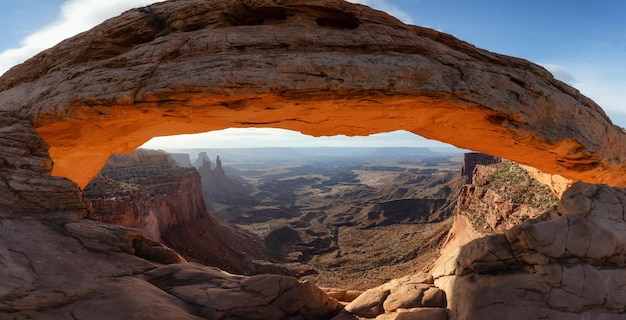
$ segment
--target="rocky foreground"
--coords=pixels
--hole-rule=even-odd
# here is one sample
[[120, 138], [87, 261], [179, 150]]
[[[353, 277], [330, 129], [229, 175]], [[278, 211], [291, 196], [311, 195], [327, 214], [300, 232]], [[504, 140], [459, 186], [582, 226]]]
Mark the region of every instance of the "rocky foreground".
[[51, 162], [47, 152], [47, 145], [28, 121], [2, 113], [0, 119], [3, 134], [0, 138], [0, 198], [12, 200], [2, 202], [0, 225], [0, 318], [21, 319], [321, 319], [330, 317], [339, 311], [338, 302], [310, 283], [278, 275], [238, 276], [214, 268], [187, 262], [172, 250], [144, 236], [140, 230], [89, 220], [92, 209], [74, 182], [50, 175]]
[[[75, 184], [63, 178], [51, 176], [47, 146], [28, 121], [3, 113], [0, 117], [3, 133], [1, 144], [0, 193], [16, 201], [3, 203], [0, 225], [0, 316], [15, 319], [135, 319], [158, 318], [194, 319], [307, 319], [371, 317], [386, 319], [403, 319], [410, 315], [427, 314], [438, 319], [531, 318], [559, 319], [588, 317], [596, 319], [614, 319], [626, 310], [626, 300], [622, 289], [626, 284], [626, 252], [625, 221], [626, 193], [623, 189], [578, 183], [565, 192], [557, 208], [499, 234], [473, 240], [442, 259], [433, 271], [433, 276], [421, 275], [396, 280], [362, 294], [342, 310], [338, 301], [310, 283], [278, 275], [238, 276], [214, 268], [186, 262], [176, 252], [144, 236], [139, 230], [88, 220], [92, 210]], [[463, 216], [457, 216], [457, 221], [463, 224]]]
[[[187, 263], [176, 253], [133, 229], [91, 221], [91, 207], [76, 183], [50, 173], [71, 177], [84, 187], [114, 152], [130, 151], [153, 136], [247, 126], [275, 126], [317, 135], [359, 135], [403, 129], [431, 138], [510, 159], [570, 178], [619, 186], [626, 186], [626, 133], [612, 124], [599, 106], [540, 67], [525, 60], [494, 54], [433, 30], [406, 25], [381, 12], [341, 1], [192, 0], [169, 1], [133, 10], [47, 50], [0, 77], [0, 110], [16, 113], [0, 115], [0, 318], [19, 319], [203, 319], [320, 319], [334, 317], [341, 309], [337, 301], [307, 282], [275, 275], [238, 276], [193, 263]], [[445, 292], [447, 312], [433, 311], [453, 319], [620, 319], [626, 311], [626, 196], [623, 188], [577, 183], [564, 193], [557, 209], [501, 233], [474, 240], [449, 252], [432, 272], [434, 285]], [[372, 308], [349, 306], [336, 317], [356, 317], [348, 311], [366, 310], [368, 316], [420, 319], [411, 302], [398, 307], [393, 285], [372, 293]], [[412, 283], [422, 294], [414, 303], [426, 304], [424, 297], [440, 295], [428, 282]], [[459, 238], [468, 228], [461, 216], [453, 228]]]

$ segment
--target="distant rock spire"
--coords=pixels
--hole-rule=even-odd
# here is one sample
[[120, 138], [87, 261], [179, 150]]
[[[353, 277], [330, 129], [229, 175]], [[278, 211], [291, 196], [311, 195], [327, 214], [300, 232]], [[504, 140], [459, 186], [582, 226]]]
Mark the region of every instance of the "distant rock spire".
[[193, 165], [196, 169], [198, 169], [202, 166], [203, 166], [205, 161], [209, 162], [210, 164], [210, 160], [206, 152], [201, 152], [198, 156]]
[[218, 155], [216, 159], [216, 167], [214, 171], [216, 174], [225, 175], [225, 173], [222, 167], [222, 164], [219, 155]]

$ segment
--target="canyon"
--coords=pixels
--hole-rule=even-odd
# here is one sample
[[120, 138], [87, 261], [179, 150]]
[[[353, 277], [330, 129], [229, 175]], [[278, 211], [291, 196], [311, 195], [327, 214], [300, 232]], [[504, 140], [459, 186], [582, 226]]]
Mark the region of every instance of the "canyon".
[[97, 221], [125, 226], [142, 230], [146, 238], [163, 243], [180, 253], [186, 260], [213, 266], [229, 272], [244, 274], [252, 274], [256, 268], [252, 261], [261, 261], [272, 260], [271, 256], [264, 247], [260, 238], [223, 222], [207, 212], [207, 205], [204, 200], [203, 180], [197, 170], [179, 166], [171, 155], [163, 152], [140, 149], [130, 154], [122, 155], [112, 155], [105, 166], [83, 191], [84, 196], [92, 203], [94, 217]]
[[[561, 319], [616, 319], [625, 311], [624, 298], [626, 243], [624, 236], [626, 133], [614, 125], [598, 105], [532, 62], [486, 51], [441, 32], [404, 24], [382, 12], [338, 0], [312, 1], [231, 0], [227, 1], [174, 0], [130, 10], [31, 58], [0, 76], [0, 315], [15, 319], [90, 319], [114, 316], [127, 319], [164, 318], [191, 319], [306, 319], [376, 317], [392, 319], [426, 316], [439, 319], [530, 318]], [[532, 175], [545, 177], [560, 197], [555, 206], [532, 212], [488, 188], [498, 180], [472, 176], [484, 185], [461, 192], [468, 197], [480, 195], [484, 202], [463, 201], [466, 211], [457, 213], [439, 256], [427, 275], [396, 279], [366, 291], [343, 308], [329, 290], [321, 290], [308, 281], [282, 275], [236, 275], [184, 259], [184, 250], [176, 251], [154, 240], [167, 234], [155, 220], [168, 218], [167, 211], [129, 221], [149, 226], [148, 236], [137, 229], [95, 221], [97, 205], [87, 200], [82, 190], [100, 171], [113, 153], [130, 152], [153, 136], [252, 126], [287, 128], [313, 135], [363, 135], [401, 129], [534, 167]], [[489, 207], [489, 202], [506, 204], [497, 214], [482, 217], [470, 213]], [[122, 186], [109, 180], [111, 188], [138, 195], [151, 187]], [[415, 302], [400, 299], [409, 289], [418, 293]], [[483, 219], [489, 227], [474, 228]]]

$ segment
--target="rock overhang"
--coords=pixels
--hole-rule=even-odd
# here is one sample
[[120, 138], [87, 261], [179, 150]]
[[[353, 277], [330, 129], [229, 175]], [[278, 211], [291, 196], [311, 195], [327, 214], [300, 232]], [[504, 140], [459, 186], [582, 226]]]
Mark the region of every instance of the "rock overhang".
[[50, 153], [55, 163], [53, 173], [71, 178], [83, 186], [96, 174], [111, 153], [129, 152], [154, 136], [200, 132], [233, 127], [278, 127], [315, 135], [361, 135], [402, 129], [430, 138], [509, 159], [570, 178], [619, 186], [626, 186], [624, 157], [626, 136], [621, 129], [613, 125], [599, 106], [540, 67], [527, 61], [482, 50], [448, 35], [424, 28], [406, 25], [380, 11], [341, 1], [230, 0], [226, 1], [169, 1], [131, 10], [43, 52], [0, 77], [0, 104], [29, 118], [50, 145]]

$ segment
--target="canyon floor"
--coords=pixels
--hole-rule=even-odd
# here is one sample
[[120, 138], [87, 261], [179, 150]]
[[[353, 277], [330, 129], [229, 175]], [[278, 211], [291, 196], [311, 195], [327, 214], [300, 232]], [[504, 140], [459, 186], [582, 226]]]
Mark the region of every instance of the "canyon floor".
[[234, 179], [238, 180], [242, 188], [247, 190], [246, 195], [220, 202], [211, 201], [209, 210], [221, 218], [257, 236], [263, 240], [274, 261], [254, 261], [258, 264], [265, 263], [296, 276], [309, 280], [322, 287], [336, 287], [363, 290], [376, 286], [395, 278], [430, 269], [452, 224], [451, 216], [464, 180], [461, 176], [462, 154], [458, 153], [437, 153], [364, 156], [347, 155], [284, 160], [258, 158], [253, 161], [237, 161], [224, 157], [225, 171]]

